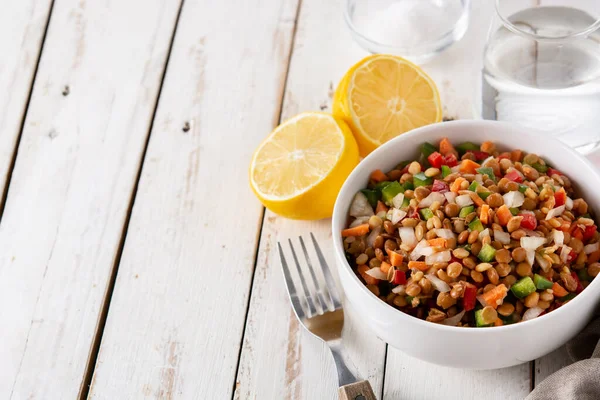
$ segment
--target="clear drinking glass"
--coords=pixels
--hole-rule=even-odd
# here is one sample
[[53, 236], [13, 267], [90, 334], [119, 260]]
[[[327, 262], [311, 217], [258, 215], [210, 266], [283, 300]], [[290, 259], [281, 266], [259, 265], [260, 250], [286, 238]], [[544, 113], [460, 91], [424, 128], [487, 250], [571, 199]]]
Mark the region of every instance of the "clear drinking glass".
[[354, 38], [363, 48], [372, 53], [383, 53], [400, 55], [418, 63], [424, 62], [428, 60], [462, 38], [467, 30], [469, 18], [470, 0], [347, 0], [345, 12], [345, 18]]
[[600, 0], [496, 0], [496, 14], [490, 29], [484, 57], [483, 86], [483, 118], [516, 122], [557, 137], [566, 143], [584, 153], [593, 150], [600, 142]]

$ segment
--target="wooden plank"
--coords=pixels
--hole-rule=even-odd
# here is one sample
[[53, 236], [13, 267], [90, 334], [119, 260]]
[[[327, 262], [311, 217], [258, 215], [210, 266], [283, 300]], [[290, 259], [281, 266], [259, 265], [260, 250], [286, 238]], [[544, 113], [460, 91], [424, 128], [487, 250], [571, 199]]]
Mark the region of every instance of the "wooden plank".
[[197, 0], [184, 3], [134, 206], [89, 398], [195, 398], [201, 394], [215, 400], [231, 397], [246, 312], [262, 210], [248, 186], [247, 170], [253, 150], [278, 119], [297, 6], [297, 0], [253, 2]]
[[76, 397], [80, 391], [103, 302], [121, 240], [122, 232], [146, 140], [178, 8], [176, 2], [164, 0], [133, 0], [125, 2], [108, 2], [65, 0], [55, 4], [19, 147], [0, 230], [0, 241], [4, 250], [0, 259], [0, 359], [0, 398], [68, 399]]
[[0, 188], [5, 188], [15, 149], [20, 132], [41, 50], [52, 2], [51, 0], [22, 0], [14, 2], [5, 2], [0, 17], [0, 90], [0, 141]]
[[[291, 238], [297, 241], [297, 236], [314, 232], [321, 245], [331, 268], [335, 268], [331, 248], [330, 220], [311, 222], [290, 221], [267, 211], [262, 232], [250, 305], [236, 385], [234, 399], [322, 399], [337, 398], [337, 377], [332, 357], [326, 346], [301, 328], [292, 312], [285, 288], [276, 243]], [[341, 0], [331, 1], [303, 0], [301, 9], [287, 84], [282, 119], [286, 119], [301, 111], [314, 110], [331, 111], [331, 98], [335, 87], [347, 68], [367, 54], [352, 41], [343, 20], [342, 13], [345, 2]], [[369, 379], [377, 397], [381, 394], [385, 351], [385, 345], [358, 321], [351, 310], [347, 309], [343, 338], [349, 357], [351, 370], [361, 378]]]
[[540, 358], [535, 361], [535, 371], [534, 386], [540, 383], [549, 376], [560, 369], [571, 364], [572, 361], [568, 355], [565, 346], [563, 346], [547, 355]]

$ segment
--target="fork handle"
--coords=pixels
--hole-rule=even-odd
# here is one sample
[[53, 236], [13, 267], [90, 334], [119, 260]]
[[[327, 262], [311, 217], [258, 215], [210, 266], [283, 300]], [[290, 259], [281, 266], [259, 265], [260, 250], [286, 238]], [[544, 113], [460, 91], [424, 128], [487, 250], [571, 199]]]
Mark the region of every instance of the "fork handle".
[[358, 382], [346, 385], [339, 388], [339, 400], [377, 400], [374, 394], [371, 386], [368, 380], [364, 380]]

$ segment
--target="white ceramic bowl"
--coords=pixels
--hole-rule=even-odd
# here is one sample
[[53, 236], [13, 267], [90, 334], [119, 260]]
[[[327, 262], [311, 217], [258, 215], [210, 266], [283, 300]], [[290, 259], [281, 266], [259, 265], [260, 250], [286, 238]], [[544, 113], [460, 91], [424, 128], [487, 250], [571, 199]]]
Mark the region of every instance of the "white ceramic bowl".
[[443, 137], [449, 137], [453, 143], [468, 141], [478, 143], [489, 140], [506, 149], [519, 148], [542, 156], [574, 181], [581, 194], [595, 210], [600, 203], [600, 175], [595, 167], [581, 155], [556, 140], [520, 127], [493, 121], [452, 121], [426, 126], [402, 135], [381, 146], [362, 161], [347, 179], [338, 196], [333, 214], [332, 228], [337, 269], [347, 300], [370, 329], [381, 339], [407, 354], [432, 363], [458, 368], [491, 369], [506, 367], [536, 359], [558, 348], [580, 331], [590, 319], [600, 299], [600, 278], [593, 281], [581, 294], [565, 305], [547, 314], [532, 320], [506, 326], [487, 328], [463, 328], [440, 325], [415, 318], [390, 306], [371, 293], [355, 274], [345, 259], [340, 233], [346, 222], [348, 209], [355, 193], [366, 186], [371, 172], [376, 169], [390, 170], [401, 161], [415, 158], [418, 153], [418, 146], [424, 142], [436, 143]]

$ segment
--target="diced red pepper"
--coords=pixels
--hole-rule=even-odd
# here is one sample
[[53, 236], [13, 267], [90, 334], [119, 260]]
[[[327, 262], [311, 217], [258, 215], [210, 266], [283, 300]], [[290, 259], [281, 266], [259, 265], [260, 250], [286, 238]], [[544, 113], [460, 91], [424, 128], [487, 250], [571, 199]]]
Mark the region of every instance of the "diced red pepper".
[[562, 188], [554, 194], [555, 202], [555, 207], [558, 207], [563, 205], [566, 203], [566, 199], [567, 197], [564, 188]]
[[489, 153], [481, 151], [472, 151], [472, 152], [475, 157], [475, 158], [477, 161], [481, 161], [487, 159], [490, 155]]
[[584, 241], [588, 241], [592, 239], [595, 234], [597, 230], [597, 226], [595, 225], [591, 225], [593, 226], [586, 226], [584, 231], [583, 234], [583, 239]]
[[404, 165], [404, 168], [401, 169], [400, 173], [403, 174], [407, 173], [410, 165], [412, 163], [408, 163], [405, 167]]
[[408, 218], [420, 219], [419, 213], [417, 209], [415, 208], [409, 208], [408, 214]]
[[445, 193], [449, 191], [449, 188], [447, 184], [443, 181], [439, 180], [435, 179], [432, 186], [432, 192], [436, 192]]
[[583, 230], [576, 225], [574, 225], [575, 227], [571, 233], [571, 236], [576, 238], [580, 240], [583, 240]]
[[476, 300], [476, 296], [477, 290], [475, 287], [467, 286], [465, 289], [463, 299], [463, 307], [465, 311], [469, 311], [474, 309], [475, 308]]
[[572, 249], [567, 258], [567, 262], [569, 263], [573, 261], [577, 258], [578, 254], [574, 251]]
[[438, 152], [432, 152], [427, 158], [431, 166], [440, 169], [443, 163], [443, 156]]
[[523, 182], [523, 178], [521, 174], [516, 170], [511, 170], [513, 171], [508, 172], [504, 177], [511, 181], [519, 183], [521, 183]]
[[407, 281], [406, 275], [404, 271], [396, 270], [394, 272], [394, 276], [393, 283], [397, 285], [404, 285], [408, 282]]
[[497, 158], [499, 159], [497, 160], [504, 159], [509, 159], [510, 161], [511, 157], [511, 154], [507, 152], [499, 154]]
[[534, 213], [521, 213], [518, 215], [523, 217], [523, 218], [520, 225], [522, 228], [531, 230], [535, 230], [537, 226], [537, 220]]
[[580, 293], [584, 289], [582, 285], [576, 272], [572, 271], [571, 274], [572, 277], [576, 280], [577, 284], [576, 293]]
[[451, 258], [450, 263], [458, 262], [458, 263], [462, 265], [462, 261], [463, 260], [459, 259], [453, 255], [451, 255]]
[[564, 175], [563, 173], [553, 168], [549, 167], [547, 171], [547, 175], [551, 177], [551, 176], [555, 174], [560, 175]]
[[443, 157], [443, 160], [442, 165], [445, 165], [449, 167], [453, 167], [457, 165], [458, 165], [458, 160], [455, 154], [450, 153]]

